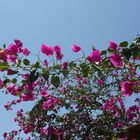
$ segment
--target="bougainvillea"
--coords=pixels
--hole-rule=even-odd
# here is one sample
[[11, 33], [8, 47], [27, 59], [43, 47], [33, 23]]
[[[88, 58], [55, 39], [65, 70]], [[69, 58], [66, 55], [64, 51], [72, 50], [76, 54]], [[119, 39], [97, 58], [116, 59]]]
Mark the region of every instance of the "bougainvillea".
[[125, 41], [118, 44], [110, 40], [108, 49], [100, 51], [94, 48], [86, 58], [82, 48], [78, 45], [72, 45], [72, 53], [80, 53], [82, 50], [82, 57], [75, 60], [69, 61], [63, 61], [63, 54], [60, 45], [52, 46], [41, 44], [41, 52], [45, 58], [43, 61], [38, 54], [36, 59], [32, 64], [28, 57], [33, 54], [28, 49], [24, 47], [23, 43], [19, 40], [15, 40], [7, 48], [5, 44], [0, 50], [0, 71], [1, 75], [0, 84], [0, 88], [4, 93], [15, 97], [16, 99], [11, 102], [7, 102], [4, 107], [8, 110], [12, 110], [12, 108], [22, 102], [26, 102], [27, 106], [29, 102], [34, 102], [35, 104], [32, 109], [26, 112], [21, 108], [17, 113], [17, 117], [13, 119], [19, 125], [19, 130], [11, 130], [11, 132], [4, 132], [3, 137], [7, 140], [11, 140], [22, 139], [20, 134], [23, 133], [27, 136], [26, 140], [90, 140], [117, 140], [138, 139], [138, 136], [132, 136], [128, 135], [127, 130], [133, 126], [140, 124], [140, 99], [136, 98], [134, 102], [128, 106], [125, 102], [126, 98], [132, 100], [131, 96], [140, 94], [140, 75], [139, 71], [140, 67], [140, 37], [137, 37], [133, 42], [129, 44]]

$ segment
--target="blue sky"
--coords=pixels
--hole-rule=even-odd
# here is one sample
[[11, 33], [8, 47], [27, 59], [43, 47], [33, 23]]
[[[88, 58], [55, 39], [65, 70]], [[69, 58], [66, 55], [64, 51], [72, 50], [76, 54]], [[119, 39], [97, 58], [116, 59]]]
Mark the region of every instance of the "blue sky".
[[[65, 59], [73, 59], [77, 57], [77, 55], [73, 56], [70, 53], [72, 44], [78, 44], [84, 49], [87, 55], [91, 51], [92, 45], [99, 49], [104, 49], [108, 47], [108, 41], [111, 40], [118, 42], [126, 40], [131, 41], [140, 31], [140, 25], [139, 10], [140, 0], [101, 0], [64, 0], [23, 0], [25, 1], [15, 0], [10, 1], [8, 0], [0, 0], [0, 46], [5, 43], [8, 44], [12, 42], [16, 38], [21, 39], [26, 47], [32, 51], [36, 53], [38, 52], [42, 43], [45, 43], [51, 45], [56, 45], [58, 44], [62, 46], [63, 51], [65, 55]], [[9, 130], [15, 127], [11, 120], [13, 117], [13, 113], [4, 111], [2, 107], [5, 101], [11, 98], [7, 96], [5, 97], [1, 97], [0, 114], [0, 135], [4, 130]], [[27, 110], [29, 107], [24, 105]]]

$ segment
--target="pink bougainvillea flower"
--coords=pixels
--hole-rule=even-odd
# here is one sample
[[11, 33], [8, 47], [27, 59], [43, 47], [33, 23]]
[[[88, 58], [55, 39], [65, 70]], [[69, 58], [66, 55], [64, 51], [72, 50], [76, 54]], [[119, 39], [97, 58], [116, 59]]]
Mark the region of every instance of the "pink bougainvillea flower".
[[112, 41], [110, 41], [109, 44], [109, 48], [112, 50], [117, 50], [118, 45], [114, 42]]
[[31, 92], [31, 90], [32, 92], [34, 88], [33, 84], [30, 83], [26, 83], [24, 87], [26, 89]]
[[15, 44], [10, 44], [6, 51], [7, 54], [10, 55], [16, 55], [18, 52], [18, 46]]
[[60, 67], [64, 70], [67, 70], [68, 68], [68, 62], [63, 62], [62, 66]]
[[11, 62], [16, 63], [16, 58], [17, 60], [16, 56], [12, 55], [7, 55], [6, 58], [7, 62]]
[[47, 48], [48, 47], [44, 44], [42, 44], [41, 49], [42, 53], [44, 53], [45, 55]]
[[44, 110], [46, 110], [54, 108], [53, 101], [52, 103], [49, 101], [44, 101], [43, 104], [43, 106], [42, 106]]
[[27, 134], [31, 131], [27, 128], [25, 128], [23, 129], [25, 134]]
[[8, 85], [7, 88], [8, 92], [10, 92], [11, 93], [14, 89], [16, 85], [12, 83]]
[[15, 135], [17, 135], [17, 131], [16, 130], [12, 130], [12, 133]]
[[46, 66], [47, 69], [48, 67], [48, 62], [49, 61], [45, 60], [42, 62], [44, 66]]
[[20, 40], [16, 39], [14, 41], [19, 48], [20, 48], [24, 45], [23, 44]]
[[22, 49], [22, 53], [26, 56], [27, 56], [31, 53], [30, 52], [27, 48], [23, 48], [25, 49]]
[[7, 86], [7, 91], [13, 95], [16, 96], [17, 95], [16, 88], [15, 90], [16, 85], [12, 83]]
[[100, 62], [102, 60], [101, 55], [99, 50], [93, 50], [89, 56], [88, 56], [87, 60], [89, 60], [91, 62]]
[[130, 96], [133, 92], [133, 87], [134, 83], [129, 81], [124, 81], [123, 83], [122, 81], [121, 88], [121, 93], [122, 91], [123, 96]]
[[58, 45], [54, 47], [54, 50], [56, 53], [60, 53], [61, 51], [61, 47]]
[[7, 110], [12, 110], [11, 105], [10, 107], [9, 102], [8, 102], [4, 104], [4, 108]]
[[28, 138], [24, 139], [27, 140], [31, 140], [29, 136]]
[[56, 59], [59, 60], [61, 60], [63, 57], [64, 56], [61, 52], [61, 47], [57, 45], [57, 46], [54, 47], [54, 51], [56, 55]]
[[17, 93], [21, 92], [23, 89], [21, 86], [18, 86], [16, 89]]
[[58, 52], [56, 52], [56, 58], [57, 60], [61, 60], [62, 59], [64, 55], [62, 53]]
[[5, 131], [3, 134], [3, 138], [6, 139], [7, 135], [7, 133]]
[[22, 94], [21, 99], [23, 101], [32, 101], [36, 98], [34, 98], [34, 93], [30, 92], [26, 94]]
[[[136, 114], [140, 114], [140, 109], [139, 106], [136, 105], [134, 105], [128, 108], [128, 110], [126, 111], [126, 115], [127, 115], [128, 120], [130, 121], [130, 120], [134, 120], [134, 118], [136, 118], [137, 116]], [[134, 112], [136, 112], [134, 113]], [[137, 113], [135, 114], [135, 113]]]
[[2, 80], [0, 78], [0, 88], [3, 88], [4, 84]]
[[102, 79], [98, 80], [98, 84], [100, 85], [104, 85], [104, 80], [100, 80]]
[[103, 103], [102, 107], [103, 111], [105, 111], [109, 108], [109, 104], [110, 103], [107, 102]]
[[40, 132], [41, 136], [43, 136], [47, 134], [47, 128], [40, 128]]
[[123, 65], [122, 59], [120, 55], [118, 54], [112, 54], [110, 55], [110, 59], [111, 63], [115, 66], [113, 67], [122, 67]]
[[49, 56], [53, 55], [54, 49], [53, 47], [45, 45], [46, 44], [42, 44], [41, 49], [42, 53], [47, 54], [45, 55]]
[[43, 90], [41, 90], [40, 95], [43, 97], [47, 97], [48, 95], [48, 93]]
[[122, 123], [124, 122], [116, 122], [113, 127], [116, 128], [122, 128], [124, 124]]
[[55, 134], [55, 130], [53, 126], [49, 126], [47, 130], [47, 134], [48, 136], [52, 134]]
[[121, 108], [121, 109], [125, 109], [123, 101], [120, 97], [117, 97], [117, 100]]
[[58, 99], [51, 96], [48, 96], [47, 99], [48, 100], [43, 102], [43, 106], [42, 106], [44, 110], [48, 110], [54, 108], [54, 106], [57, 102], [58, 104]]
[[27, 73], [25, 74], [23, 74], [22, 77], [25, 81], [26, 80], [28, 79], [30, 75]]
[[77, 45], [73, 45], [72, 47], [72, 51], [77, 53], [78, 52], [81, 50], [81, 47]]

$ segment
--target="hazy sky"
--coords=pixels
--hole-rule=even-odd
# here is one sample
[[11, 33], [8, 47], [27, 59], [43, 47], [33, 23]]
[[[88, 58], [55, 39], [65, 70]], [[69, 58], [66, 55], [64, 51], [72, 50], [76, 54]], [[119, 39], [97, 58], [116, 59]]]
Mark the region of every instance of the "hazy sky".
[[[22, 0], [0, 0], [0, 46], [5, 43], [7, 44], [12, 43], [15, 38], [21, 39], [26, 47], [33, 51], [37, 53], [42, 43], [45, 43], [50, 45], [54, 45], [58, 44], [62, 46], [63, 51], [65, 55], [65, 59], [73, 59], [77, 56], [70, 55], [71, 45], [74, 44], [78, 44], [84, 49], [87, 55], [91, 51], [91, 47], [93, 44], [96, 48], [101, 49], [107, 48], [109, 39], [118, 42], [126, 40], [131, 41], [140, 31], [140, 25], [139, 10], [140, 0], [76, 0]], [[1, 96], [0, 115], [0, 134], [15, 127], [12, 121], [13, 116], [13, 112], [7, 112], [2, 109], [3, 105], [6, 100], [11, 99], [8, 96], [4, 97]], [[26, 108], [28, 108], [26, 103]]]

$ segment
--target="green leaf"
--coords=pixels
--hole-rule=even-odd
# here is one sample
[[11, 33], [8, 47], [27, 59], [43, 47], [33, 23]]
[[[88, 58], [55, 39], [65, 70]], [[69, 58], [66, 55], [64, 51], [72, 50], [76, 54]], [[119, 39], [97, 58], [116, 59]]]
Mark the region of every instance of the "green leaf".
[[21, 60], [18, 59], [17, 62], [17, 66], [18, 68], [21, 64]]
[[34, 65], [33, 63], [33, 67], [38, 68], [40, 67], [40, 63], [37, 61]]
[[126, 41], [122, 41], [124, 42], [121, 42], [119, 46], [122, 47], [127, 47], [128, 46], [128, 42]]
[[70, 108], [70, 104], [69, 103], [65, 103], [65, 108], [68, 110]]
[[133, 41], [136, 43], [140, 43], [140, 37], [138, 37]]
[[6, 79], [3, 81], [4, 85], [8, 84], [10, 81], [10, 79]]
[[45, 71], [42, 75], [45, 80], [48, 81], [50, 73], [48, 72], [50, 71]]
[[124, 59], [123, 61], [127, 66], [130, 62], [128, 60]]
[[133, 57], [136, 58], [139, 56], [140, 50], [138, 46], [134, 46], [132, 49], [131, 47], [132, 51]]
[[53, 70], [57, 70], [60, 69], [61, 65], [59, 64], [57, 64], [52, 67]]
[[135, 44], [133, 42], [130, 46], [130, 48], [136, 47], [135, 46]]
[[107, 68], [108, 67], [110, 62], [109, 57], [108, 59], [107, 57], [103, 59], [101, 63], [102, 64], [102, 68]]
[[30, 74], [30, 75], [28, 79], [30, 83], [32, 83], [37, 80], [39, 76], [39, 72], [36, 72], [36, 70], [33, 70]]
[[135, 69], [140, 68], [140, 64], [136, 64], [135, 67]]
[[95, 102], [96, 107], [99, 108], [103, 105], [99, 102]]
[[52, 76], [51, 79], [51, 84], [55, 87], [57, 88], [60, 84], [60, 80], [58, 76]]
[[6, 49], [6, 44], [3, 44], [3, 48]]
[[67, 70], [63, 70], [62, 73], [65, 77], [66, 76], [69, 74], [69, 71]]
[[80, 66], [82, 69], [82, 73], [84, 77], [88, 77], [89, 71], [90, 71], [90, 67], [86, 64], [81, 64]]
[[12, 78], [12, 83], [16, 83], [17, 81], [17, 79], [15, 77], [13, 80]]
[[98, 71], [98, 77], [102, 77], [103, 75], [101, 71]]
[[24, 65], [29, 65], [30, 63], [31, 62], [27, 59], [24, 59], [23, 62]]
[[122, 54], [128, 61], [132, 55], [132, 50], [128, 48], [124, 48], [122, 51]]
[[10, 67], [9, 66], [8, 64], [4, 62], [0, 62], [0, 70], [6, 70]]
[[24, 86], [27, 82], [27, 80], [22, 80], [21, 82]]
[[96, 71], [102, 71], [97, 65], [93, 63], [92, 66], [93, 70]]
[[72, 60], [69, 64], [69, 66], [72, 70], [72, 68], [77, 66], [77, 64], [73, 61]]
[[101, 55], [106, 55], [107, 53], [106, 49], [105, 51], [104, 49], [102, 52], [101, 50]]

